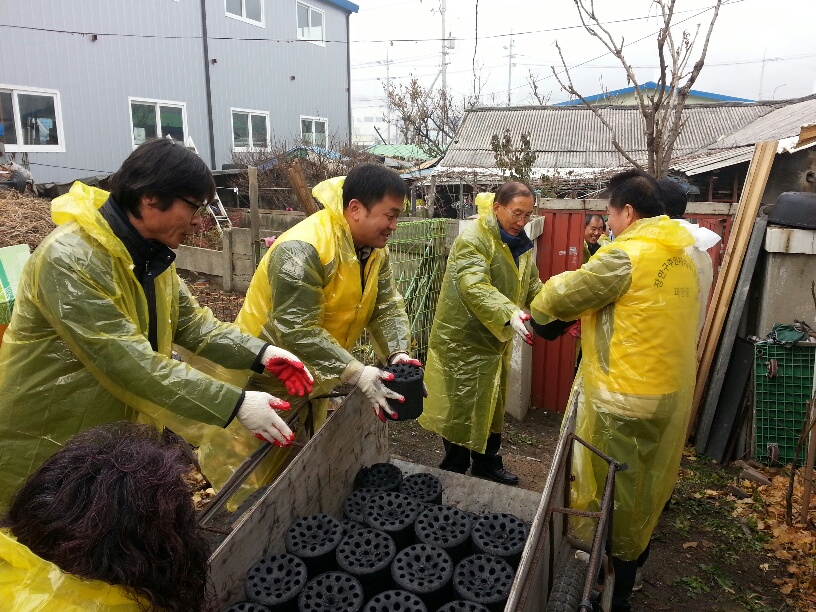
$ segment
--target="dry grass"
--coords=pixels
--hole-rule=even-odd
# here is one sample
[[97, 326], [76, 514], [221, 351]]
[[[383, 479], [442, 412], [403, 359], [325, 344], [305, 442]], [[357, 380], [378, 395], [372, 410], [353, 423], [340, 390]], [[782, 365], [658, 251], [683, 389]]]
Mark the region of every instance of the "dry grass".
[[50, 200], [11, 191], [0, 191], [0, 248], [20, 244], [28, 244], [33, 251], [40, 243], [55, 227], [50, 215]]

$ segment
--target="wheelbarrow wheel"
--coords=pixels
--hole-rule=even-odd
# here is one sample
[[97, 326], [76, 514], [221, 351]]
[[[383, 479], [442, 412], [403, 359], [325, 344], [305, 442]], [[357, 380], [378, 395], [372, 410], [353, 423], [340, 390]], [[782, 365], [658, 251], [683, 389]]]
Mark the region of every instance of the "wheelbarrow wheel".
[[587, 564], [581, 560], [572, 555], [567, 562], [556, 575], [547, 604], [546, 612], [576, 612], [580, 604], [587, 572]]

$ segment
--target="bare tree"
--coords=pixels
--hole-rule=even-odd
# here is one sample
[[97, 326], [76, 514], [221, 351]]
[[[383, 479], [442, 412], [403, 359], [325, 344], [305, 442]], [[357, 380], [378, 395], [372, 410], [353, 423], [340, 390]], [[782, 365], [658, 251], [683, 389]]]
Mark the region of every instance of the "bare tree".
[[533, 97], [539, 105], [543, 106], [548, 104], [551, 96], [550, 92], [546, 96], [543, 92], [539, 91], [538, 82], [539, 81], [538, 74], [533, 72], [531, 69], [528, 69], [527, 81]]
[[518, 144], [514, 145], [511, 137], [510, 130], [506, 128], [501, 139], [497, 133], [491, 137], [491, 144], [497, 168], [509, 175], [509, 179], [529, 183], [532, 177], [532, 169], [536, 159], [536, 154], [532, 151], [530, 133], [522, 133]]
[[444, 153], [446, 142], [452, 142], [463, 115], [465, 107], [469, 107], [473, 101], [456, 102], [447, 90], [427, 90], [413, 77], [408, 85], [397, 84], [384, 87], [387, 98], [391, 108], [392, 114], [396, 114], [396, 126], [405, 143], [416, 145], [432, 156], [438, 156]]
[[[617, 58], [625, 70], [628, 82], [635, 86], [636, 102], [644, 121], [644, 133], [646, 140], [647, 156], [646, 171], [659, 178], [664, 177], [669, 169], [676, 141], [684, 126], [683, 111], [691, 89], [703, 67], [711, 35], [723, 0], [716, 0], [699, 56], [689, 70], [693, 49], [700, 33], [700, 23], [692, 33], [684, 29], [678, 41], [671, 28], [676, 0], [652, 0], [653, 5], [658, 9], [662, 24], [656, 38], [660, 73], [654, 93], [648, 93], [640, 86], [632, 66], [624, 56], [624, 38], [618, 40], [600, 21], [595, 12], [594, 0], [573, 0], [585, 30], [600, 41], [613, 56]], [[629, 163], [638, 168], [643, 168], [642, 160], [638, 160], [621, 146], [614, 129], [598, 109], [590, 104], [575, 88], [560, 46], [556, 43], [563, 69], [561, 76], [552, 66], [553, 75], [564, 90], [584, 103], [611, 133], [612, 145]]]

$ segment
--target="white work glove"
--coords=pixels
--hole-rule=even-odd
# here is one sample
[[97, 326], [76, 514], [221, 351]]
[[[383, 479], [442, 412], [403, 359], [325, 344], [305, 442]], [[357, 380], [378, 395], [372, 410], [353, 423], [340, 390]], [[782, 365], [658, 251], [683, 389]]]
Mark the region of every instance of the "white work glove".
[[390, 381], [394, 379], [393, 374], [372, 366], [364, 366], [361, 362], [354, 360], [348, 364], [341, 376], [341, 381], [356, 385], [373, 404], [373, 408], [378, 419], [385, 423], [386, 421], [383, 411], [394, 419], [398, 419], [398, 413], [391, 409], [387, 400], [392, 398], [404, 403], [405, 397], [387, 388], [382, 381], [386, 380]]
[[389, 361], [389, 365], [404, 363], [416, 366], [417, 367], [422, 367], [423, 365], [419, 360], [411, 358], [407, 352], [397, 352], [390, 357]]
[[290, 445], [294, 439], [294, 434], [284, 421], [276, 414], [275, 409], [288, 410], [290, 406], [288, 402], [264, 392], [246, 391], [242, 402], [237, 412], [236, 417], [241, 424], [253, 433], [257, 437], [275, 445], [281, 447]]
[[525, 322], [530, 320], [530, 315], [521, 310], [517, 310], [512, 316], [509, 323], [519, 336], [529, 345], [533, 345], [532, 335]]
[[315, 380], [299, 358], [290, 352], [278, 347], [268, 346], [264, 351], [261, 359], [267, 372], [282, 381], [285, 385], [289, 394], [295, 396], [303, 396], [311, 393]]

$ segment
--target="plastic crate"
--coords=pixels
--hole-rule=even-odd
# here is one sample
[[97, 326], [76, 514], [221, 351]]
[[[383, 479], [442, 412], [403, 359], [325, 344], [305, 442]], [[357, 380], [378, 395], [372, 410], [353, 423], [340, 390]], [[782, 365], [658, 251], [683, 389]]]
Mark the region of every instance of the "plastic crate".
[[[813, 392], [814, 364], [816, 360], [816, 343], [799, 343], [789, 348], [777, 344], [759, 343], [755, 345], [754, 380], [754, 459], [769, 465], [772, 461], [770, 445], [778, 445], [778, 463], [787, 464], [791, 462]], [[799, 456], [800, 466], [806, 457], [806, 449], [802, 449]], [[772, 360], [776, 361], [776, 376], [771, 376]]]

